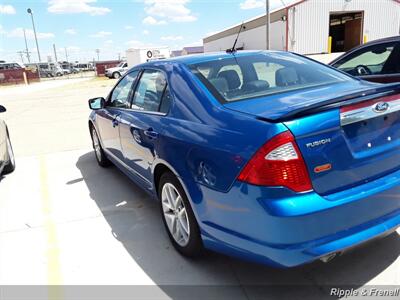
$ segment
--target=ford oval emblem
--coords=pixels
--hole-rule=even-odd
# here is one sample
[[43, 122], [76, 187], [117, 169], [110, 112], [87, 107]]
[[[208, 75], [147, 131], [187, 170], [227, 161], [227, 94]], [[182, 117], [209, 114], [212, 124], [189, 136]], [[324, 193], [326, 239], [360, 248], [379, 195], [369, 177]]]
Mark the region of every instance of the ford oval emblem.
[[389, 103], [385, 102], [380, 102], [376, 104], [373, 108], [374, 111], [378, 113], [381, 113], [386, 112], [389, 108]]

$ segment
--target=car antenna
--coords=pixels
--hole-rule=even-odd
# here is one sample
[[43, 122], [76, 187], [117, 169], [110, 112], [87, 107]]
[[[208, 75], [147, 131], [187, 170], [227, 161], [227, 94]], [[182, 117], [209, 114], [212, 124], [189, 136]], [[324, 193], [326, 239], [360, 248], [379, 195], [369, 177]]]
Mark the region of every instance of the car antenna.
[[242, 24], [241, 24], [236, 38], [232, 47], [232, 48], [226, 50], [227, 53], [235, 53], [237, 51], [236, 46], [238, 39], [242, 30], [243, 29], [247, 28], [245, 27], [243, 21]]

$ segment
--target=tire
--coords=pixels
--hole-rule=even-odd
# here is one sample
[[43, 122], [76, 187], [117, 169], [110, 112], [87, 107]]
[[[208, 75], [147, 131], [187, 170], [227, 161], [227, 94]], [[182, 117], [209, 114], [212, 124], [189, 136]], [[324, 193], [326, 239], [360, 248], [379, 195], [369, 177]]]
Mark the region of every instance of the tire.
[[3, 170], [3, 174], [7, 174], [11, 173], [15, 170], [16, 166], [14, 153], [13, 150], [10, 138], [7, 132], [6, 146], [7, 146], [8, 163], [5, 166]]
[[[183, 255], [189, 257], [198, 257], [202, 252], [203, 246], [198, 225], [192, 209], [185, 192], [176, 176], [170, 172], [166, 172], [161, 177], [159, 182], [158, 191], [160, 205], [160, 209], [164, 225], [171, 242], [176, 250]], [[176, 200], [180, 197], [179, 203], [175, 202], [175, 208], [170, 200], [174, 195]], [[174, 234], [172, 231], [174, 227]]]
[[114, 72], [112, 75], [113, 78], [115, 79], [119, 79], [121, 76], [122, 75], [118, 72]]
[[96, 130], [93, 125], [92, 127], [91, 125], [91, 130], [92, 144], [94, 151], [96, 159], [99, 165], [104, 168], [110, 166], [111, 164], [110, 160], [107, 158], [101, 145], [101, 143]]

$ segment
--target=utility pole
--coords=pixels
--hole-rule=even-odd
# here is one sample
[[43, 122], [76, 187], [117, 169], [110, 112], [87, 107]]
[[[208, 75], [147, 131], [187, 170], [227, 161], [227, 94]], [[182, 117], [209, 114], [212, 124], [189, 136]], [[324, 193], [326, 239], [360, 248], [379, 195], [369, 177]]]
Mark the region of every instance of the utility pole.
[[53, 47], [55, 59], [56, 64], [58, 62], [57, 53], [55, 44], [53, 42]]
[[270, 48], [270, 5], [269, 0], [266, 0], [266, 49], [269, 50]]
[[17, 52], [20, 56], [22, 64], [24, 64], [23, 56], [24, 52], [25, 51], [19, 51]]
[[38, 54], [39, 62], [41, 62], [41, 58], [39, 48], [38, 41], [37, 37], [36, 32], [34, 21], [33, 14], [32, 10], [29, 7], [27, 10], [27, 13], [31, 15], [32, 25], [33, 27], [34, 35], [36, 43], [37, 50]]
[[66, 60], [68, 63], [68, 54], [67, 49], [68, 48], [64, 47]]
[[25, 29], [23, 29], [25, 43], [26, 53], [25, 51], [29, 64], [30, 62], [30, 53], [28, 49], [27, 41], [26, 36]]
[[97, 59], [99, 62], [99, 57], [100, 49], [96, 49], [95, 51], [97, 54]]

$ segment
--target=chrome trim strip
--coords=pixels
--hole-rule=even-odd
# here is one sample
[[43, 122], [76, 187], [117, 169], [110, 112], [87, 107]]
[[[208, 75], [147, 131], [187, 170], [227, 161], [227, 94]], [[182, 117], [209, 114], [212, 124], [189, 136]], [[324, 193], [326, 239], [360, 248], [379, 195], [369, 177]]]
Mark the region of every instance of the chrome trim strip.
[[[340, 113], [340, 120], [341, 126], [343, 126], [362, 121], [385, 115], [390, 114], [394, 112], [400, 111], [400, 98], [392, 101], [388, 101], [389, 107], [386, 111], [382, 112], [378, 112], [374, 109], [379, 102], [375, 103], [372, 105], [358, 109], [353, 110], [346, 112]], [[384, 102], [386, 101], [381, 101]]]

